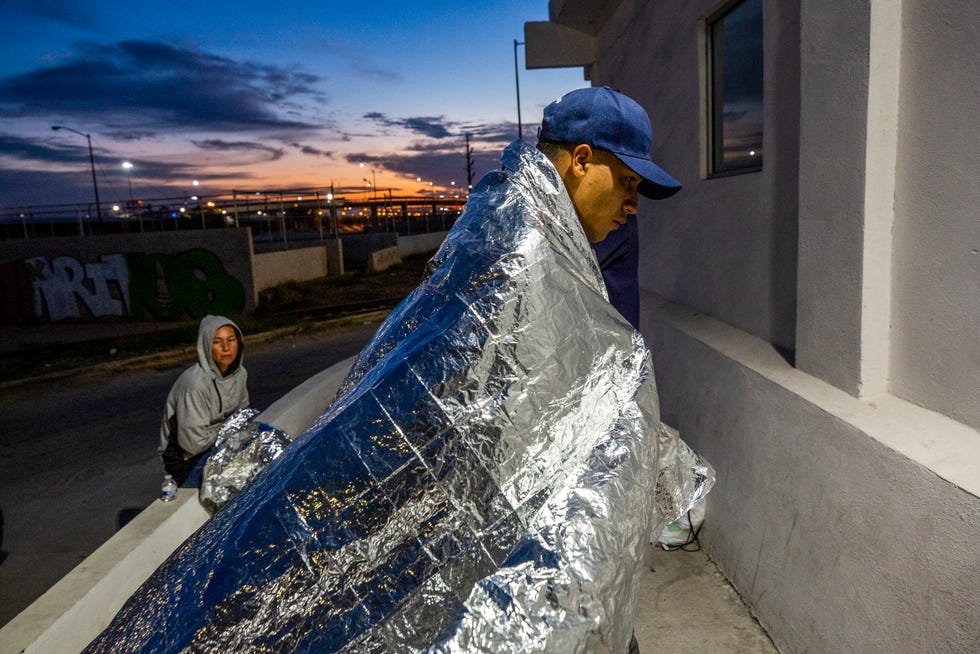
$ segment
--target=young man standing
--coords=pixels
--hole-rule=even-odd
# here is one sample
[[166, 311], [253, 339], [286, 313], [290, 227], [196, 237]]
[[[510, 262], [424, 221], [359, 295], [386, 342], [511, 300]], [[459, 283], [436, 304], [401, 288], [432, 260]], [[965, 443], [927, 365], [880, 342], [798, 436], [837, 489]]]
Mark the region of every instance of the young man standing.
[[[611, 302], [635, 328], [639, 329], [639, 319], [637, 267], [638, 261], [637, 204], [635, 190], [646, 197], [657, 200], [669, 197], [681, 189], [680, 183], [651, 161], [650, 150], [652, 134], [646, 112], [628, 97], [606, 88], [575, 90], [547, 107], [539, 136], [538, 149], [546, 154], [562, 177], [597, 256]], [[622, 199], [623, 218], [616, 216], [612, 226], [589, 215], [595, 210], [594, 203], [574, 201], [582, 186], [595, 191], [595, 185], [585, 183], [588, 155], [593, 155], [596, 163], [609, 162], [609, 151], [616, 156], [608, 177], [620, 180], [621, 191], [627, 191], [627, 197]], [[617, 119], [620, 114], [629, 118], [625, 123]], [[599, 157], [594, 156], [596, 150], [600, 151]]]

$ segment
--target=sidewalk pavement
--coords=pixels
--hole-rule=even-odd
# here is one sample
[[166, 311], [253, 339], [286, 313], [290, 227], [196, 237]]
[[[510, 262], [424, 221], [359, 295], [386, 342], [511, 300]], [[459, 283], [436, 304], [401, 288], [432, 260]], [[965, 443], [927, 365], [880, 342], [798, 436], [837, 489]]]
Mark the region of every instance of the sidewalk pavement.
[[641, 654], [658, 654], [662, 652], [709, 654], [779, 654], [777, 650], [762, 627], [753, 618], [737, 593], [703, 551], [690, 552], [682, 550], [665, 551], [653, 546], [651, 569], [643, 573], [634, 623], [635, 633]]

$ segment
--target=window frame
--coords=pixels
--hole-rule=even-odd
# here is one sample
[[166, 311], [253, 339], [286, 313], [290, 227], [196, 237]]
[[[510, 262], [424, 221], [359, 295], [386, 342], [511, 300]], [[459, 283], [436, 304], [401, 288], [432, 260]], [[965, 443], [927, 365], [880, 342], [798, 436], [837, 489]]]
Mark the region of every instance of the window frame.
[[[716, 57], [724, 57], [723, 53], [716, 52], [714, 33], [715, 26], [746, 0], [727, 0], [704, 18], [702, 22], [704, 43], [705, 99], [705, 134], [706, 138], [705, 159], [705, 177], [709, 179], [761, 172], [764, 166], [764, 149], [756, 164], [742, 165], [734, 167], [724, 167], [723, 114], [724, 97], [721, 87], [722, 79], [714, 74]], [[764, 89], [762, 99], [763, 116], [762, 127], [763, 141], [765, 132]], [[765, 59], [765, 47], [763, 41], [763, 63]], [[764, 11], [765, 0], [759, 0]], [[721, 103], [716, 103], [715, 98], [721, 98]], [[765, 25], [763, 12], [763, 31]], [[763, 69], [763, 88], [765, 82]]]

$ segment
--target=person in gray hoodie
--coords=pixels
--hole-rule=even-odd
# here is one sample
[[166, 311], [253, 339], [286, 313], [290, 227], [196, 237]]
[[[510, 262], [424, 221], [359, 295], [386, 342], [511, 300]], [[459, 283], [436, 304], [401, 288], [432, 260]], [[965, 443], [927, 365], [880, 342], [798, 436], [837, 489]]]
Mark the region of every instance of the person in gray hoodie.
[[197, 362], [180, 375], [168, 394], [161, 428], [159, 450], [165, 469], [179, 485], [184, 486], [192, 472], [214, 445], [221, 424], [234, 412], [248, 406], [247, 372], [242, 363], [244, 344], [241, 329], [231, 320], [222, 316], [207, 315], [200, 322], [197, 343]]

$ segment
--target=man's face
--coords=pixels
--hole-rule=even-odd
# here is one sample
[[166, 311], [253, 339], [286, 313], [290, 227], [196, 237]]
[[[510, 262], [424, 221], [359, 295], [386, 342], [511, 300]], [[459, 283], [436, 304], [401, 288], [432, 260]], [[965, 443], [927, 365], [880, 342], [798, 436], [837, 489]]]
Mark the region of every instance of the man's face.
[[218, 329], [212, 341], [211, 348], [211, 356], [222, 375], [226, 375], [230, 365], [234, 362], [237, 357], [239, 349], [239, 344], [236, 332], [231, 326], [225, 325]]
[[573, 165], [577, 166], [580, 173], [576, 188], [570, 193], [572, 201], [589, 242], [598, 243], [605, 239], [609, 233], [625, 223], [627, 215], [636, 213], [638, 204], [637, 186], [640, 180], [639, 176], [608, 151], [590, 149], [590, 154], [584, 158], [577, 156]]

